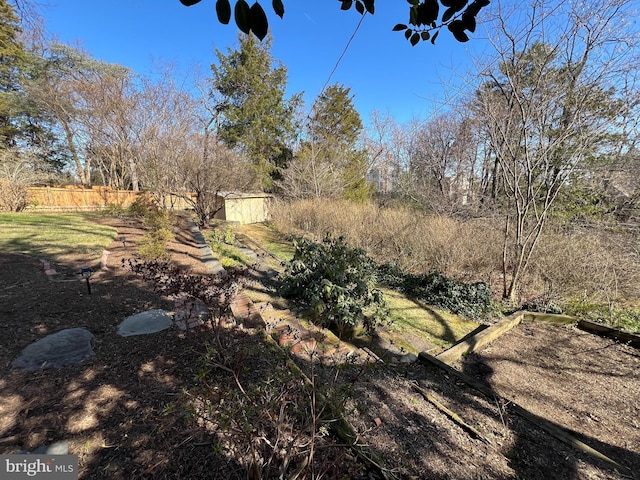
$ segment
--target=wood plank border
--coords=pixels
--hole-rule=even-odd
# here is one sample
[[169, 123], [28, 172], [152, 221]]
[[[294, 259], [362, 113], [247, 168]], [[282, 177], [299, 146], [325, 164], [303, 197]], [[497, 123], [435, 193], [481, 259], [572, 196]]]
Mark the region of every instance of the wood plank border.
[[634, 334], [610, 327], [585, 320], [578, 320], [577, 327], [581, 330], [614, 339], [622, 343], [628, 344], [636, 348], [640, 348], [640, 335]]
[[517, 311], [506, 317], [475, 335], [464, 340], [456, 344], [447, 350], [437, 355], [439, 360], [447, 364], [451, 364], [457, 360], [463, 355], [474, 351], [491, 342], [498, 337], [520, 324], [524, 317], [525, 312], [521, 311]]

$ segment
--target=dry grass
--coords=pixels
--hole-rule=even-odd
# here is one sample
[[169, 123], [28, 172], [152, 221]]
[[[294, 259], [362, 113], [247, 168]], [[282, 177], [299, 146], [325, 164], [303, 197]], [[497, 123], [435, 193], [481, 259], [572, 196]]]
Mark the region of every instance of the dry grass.
[[537, 281], [537, 290], [543, 289], [550, 297], [588, 297], [594, 300], [607, 303], [614, 302], [623, 302], [640, 297], [640, 263], [638, 258], [637, 243], [633, 235], [620, 231], [614, 231], [604, 228], [577, 228], [567, 232], [551, 232], [543, 237], [532, 267], [531, 278]]
[[[496, 218], [461, 219], [423, 213], [407, 208], [383, 208], [374, 204], [354, 204], [345, 200], [304, 200], [293, 203], [276, 203], [272, 212], [273, 222], [278, 229], [285, 232], [295, 232], [319, 239], [328, 231], [337, 236], [344, 236], [351, 245], [363, 248], [379, 262], [396, 262], [402, 267], [414, 272], [439, 271], [450, 277], [471, 281], [486, 281], [495, 293], [500, 291], [502, 266], [502, 219]], [[640, 263], [636, 238], [632, 233], [604, 228], [561, 228], [550, 225], [543, 235], [532, 259], [531, 267], [523, 282], [520, 297], [523, 301], [535, 297], [543, 296], [559, 302], [577, 296], [595, 298], [604, 302], [629, 302], [640, 297]]]
[[281, 231], [294, 231], [318, 238], [329, 232], [337, 236], [344, 236], [350, 245], [365, 249], [372, 257], [381, 262], [395, 261], [405, 268], [414, 272], [437, 271], [456, 277], [474, 277], [483, 272], [493, 270], [501, 258], [500, 227], [490, 220], [470, 220], [465, 222], [442, 216], [428, 215], [406, 208], [382, 208], [373, 204], [356, 204], [341, 200], [301, 200], [294, 204], [278, 203], [274, 206], [272, 217], [275, 224]]

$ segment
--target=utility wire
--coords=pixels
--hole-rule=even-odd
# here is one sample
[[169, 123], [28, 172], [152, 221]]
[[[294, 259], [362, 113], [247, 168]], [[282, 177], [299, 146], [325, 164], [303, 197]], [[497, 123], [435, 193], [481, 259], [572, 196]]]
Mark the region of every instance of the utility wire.
[[353, 33], [349, 39], [342, 53], [338, 59], [321, 90], [318, 96], [322, 95], [324, 91], [329, 83], [333, 75], [337, 69], [348, 50], [351, 44], [359, 30], [362, 23], [367, 13], [366, 10], [362, 15]]

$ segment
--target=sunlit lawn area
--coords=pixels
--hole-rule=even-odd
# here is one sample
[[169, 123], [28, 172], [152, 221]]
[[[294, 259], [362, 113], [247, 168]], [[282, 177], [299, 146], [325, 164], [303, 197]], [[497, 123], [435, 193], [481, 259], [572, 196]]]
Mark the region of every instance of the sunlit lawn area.
[[213, 255], [217, 258], [225, 269], [234, 267], [249, 266], [252, 260], [240, 253], [239, 249], [231, 245], [224, 244], [216, 244], [210, 243]]
[[26, 254], [55, 260], [57, 256], [68, 253], [93, 254], [99, 256], [104, 248], [110, 244], [116, 236], [116, 230], [112, 227], [96, 223], [91, 220], [94, 215], [79, 213], [60, 213], [50, 214], [21, 212], [23, 213], [0, 213], [0, 251]]
[[249, 238], [254, 240], [271, 253], [284, 261], [288, 261], [293, 257], [294, 251], [294, 247], [291, 241], [287, 241], [282, 234], [273, 228], [262, 224], [251, 224], [237, 227], [239, 232], [246, 234]]
[[428, 342], [438, 346], [449, 347], [479, 326], [479, 324], [464, 319], [454, 314], [430, 307], [416, 302], [408, 298], [401, 293], [388, 289], [383, 289], [384, 296], [390, 309], [393, 323], [387, 330], [391, 336], [409, 334], [417, 336]]

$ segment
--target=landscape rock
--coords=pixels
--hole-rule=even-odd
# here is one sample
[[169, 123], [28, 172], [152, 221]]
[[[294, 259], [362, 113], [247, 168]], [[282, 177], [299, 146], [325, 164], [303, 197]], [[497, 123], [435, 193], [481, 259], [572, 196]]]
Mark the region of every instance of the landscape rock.
[[418, 357], [415, 354], [411, 353], [407, 353], [400, 358], [399, 362], [402, 363], [412, 363], [416, 362]]
[[143, 312], [130, 316], [120, 323], [117, 334], [124, 337], [132, 336], [150, 334], [164, 330], [172, 326], [172, 320], [166, 311], [160, 309], [156, 309]]
[[182, 296], [174, 300], [176, 311], [174, 319], [177, 327], [181, 330], [185, 330], [198, 327], [205, 325], [211, 316], [211, 312], [205, 303], [201, 299], [188, 296]]
[[60, 368], [67, 365], [75, 365], [95, 355], [91, 345], [92, 333], [83, 328], [69, 328], [47, 336], [29, 345], [22, 351], [21, 355], [12, 362], [12, 367], [27, 371], [34, 371], [43, 368]]
[[32, 453], [35, 454], [60, 455], [65, 455], [69, 453], [69, 445], [68, 441], [59, 441], [61, 442], [56, 442], [50, 445], [42, 445], [36, 448]]

